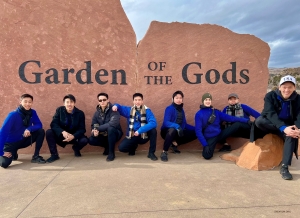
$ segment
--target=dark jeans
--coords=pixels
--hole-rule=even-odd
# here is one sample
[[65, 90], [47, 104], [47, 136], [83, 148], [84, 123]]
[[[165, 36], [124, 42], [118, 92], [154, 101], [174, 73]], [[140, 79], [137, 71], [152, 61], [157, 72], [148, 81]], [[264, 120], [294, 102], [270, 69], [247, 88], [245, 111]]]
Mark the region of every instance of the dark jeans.
[[154, 153], [156, 150], [157, 131], [155, 128], [154, 128], [150, 130], [147, 133], [148, 138], [142, 139], [140, 135], [138, 136], [134, 136], [129, 139], [128, 138], [124, 138], [119, 146], [119, 151], [122, 152], [134, 152], [137, 148], [139, 143], [140, 144], [144, 144], [148, 142], [150, 140], [149, 154], [150, 153]]
[[243, 123], [237, 122], [235, 122], [230, 126], [221, 131], [221, 133], [217, 136], [212, 138], [206, 139], [208, 145], [204, 147], [203, 148], [202, 156], [206, 159], [209, 159], [213, 157], [213, 155], [216, 145], [218, 142], [222, 142], [227, 138], [233, 135], [239, 131], [239, 129], [242, 129], [243, 127]]
[[105, 148], [106, 151], [107, 149], [109, 153], [114, 153], [115, 149], [115, 146], [116, 142], [120, 140], [123, 134], [121, 131], [116, 128], [112, 127], [109, 127], [107, 130], [107, 136], [99, 135], [97, 137], [91, 136], [89, 139], [89, 144], [93, 146], [100, 146]]
[[46, 132], [46, 138], [51, 155], [58, 155], [57, 147], [56, 144], [64, 148], [67, 144], [73, 144], [73, 148], [78, 151], [82, 149], [88, 143], [88, 139], [84, 135], [77, 139], [73, 139], [72, 141], [68, 142], [63, 142], [64, 138], [62, 134], [59, 136], [58, 137], [52, 129], [48, 129]]
[[[267, 134], [270, 133], [275, 134], [281, 137], [284, 141], [283, 156], [282, 160], [282, 164], [289, 165], [291, 165], [292, 157], [293, 157], [293, 153], [297, 148], [298, 150], [298, 139], [287, 136], [286, 135], [284, 132], [280, 132], [280, 130], [266, 118], [261, 116], [256, 119], [255, 124], [257, 127], [265, 133]], [[291, 126], [287, 124], [286, 126]]]
[[[231, 135], [231, 137], [240, 138], [250, 139], [251, 127], [248, 123], [240, 123], [240, 129], [239, 127], [238, 131]], [[224, 141], [221, 141], [219, 142], [223, 144], [226, 143], [226, 139], [222, 140]], [[226, 129], [225, 125], [224, 127], [223, 125], [223, 130]]]
[[161, 130], [161, 134], [160, 132], [162, 138], [165, 139], [163, 149], [164, 151], [168, 151], [168, 150], [171, 145], [173, 141], [176, 141], [178, 145], [185, 144], [192, 141], [196, 139], [197, 137], [195, 133], [195, 130], [190, 130], [184, 129], [183, 132], [183, 137], [179, 137], [178, 134], [177, 130], [174, 128], [165, 128]]
[[[16, 154], [19, 148], [20, 149], [25, 148], [35, 142], [36, 143], [35, 148], [34, 156], [38, 156], [44, 140], [45, 134], [45, 133], [44, 129], [39, 129], [39, 130], [32, 132], [31, 131], [31, 136], [27, 137], [23, 137], [23, 139], [19, 141], [11, 143], [5, 143], [3, 151], [5, 152], [9, 152], [13, 154]], [[10, 165], [12, 161], [12, 156], [11, 158], [3, 157], [5, 156], [0, 156], [0, 164], [3, 168], [7, 168]]]

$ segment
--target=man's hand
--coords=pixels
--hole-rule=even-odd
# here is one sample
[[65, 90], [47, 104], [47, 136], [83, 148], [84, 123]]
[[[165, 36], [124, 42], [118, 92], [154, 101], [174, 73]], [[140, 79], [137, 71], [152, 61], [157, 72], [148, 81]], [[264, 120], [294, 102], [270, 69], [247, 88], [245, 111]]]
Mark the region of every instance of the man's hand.
[[139, 134], [137, 130], [135, 133], [134, 131], [134, 136], [139, 136]]
[[68, 132], [64, 131], [63, 130], [62, 134], [65, 139], [67, 139], [70, 134]]
[[293, 138], [299, 138], [299, 130], [294, 124], [293, 126], [289, 126], [284, 129], [284, 133], [287, 134], [285, 135]]
[[112, 108], [112, 111], [117, 111], [117, 109], [118, 109], [116, 105], [115, 104]]
[[71, 134], [68, 134], [67, 138], [66, 138], [62, 141], [67, 142], [69, 142], [73, 140], [74, 138], [75, 137]]
[[99, 135], [99, 131], [97, 129], [93, 129], [92, 131], [92, 135], [95, 137], [97, 137]]
[[3, 156], [7, 157], [8, 158], [12, 157], [12, 156], [11, 152], [4, 152]]
[[31, 135], [30, 131], [26, 129], [23, 134], [23, 137], [27, 137]]

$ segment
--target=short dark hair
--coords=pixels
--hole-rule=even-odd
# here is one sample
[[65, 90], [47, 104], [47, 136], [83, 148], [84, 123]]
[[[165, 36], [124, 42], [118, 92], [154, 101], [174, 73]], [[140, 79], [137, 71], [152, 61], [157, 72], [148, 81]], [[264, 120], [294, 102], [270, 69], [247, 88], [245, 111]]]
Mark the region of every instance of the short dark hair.
[[31, 98], [33, 102], [33, 96], [29, 94], [24, 94], [22, 95], [21, 95], [20, 99], [23, 100], [25, 98]]
[[99, 97], [100, 96], [105, 96], [108, 100], [108, 94], [106, 93], [101, 92], [101, 94], [100, 92], [97, 96], [97, 100]]
[[143, 95], [140, 93], [136, 93], [134, 94], [133, 95], [133, 99], [136, 97], [141, 97], [143, 101]]
[[175, 96], [179, 94], [180, 95], [181, 95], [183, 99], [184, 95], [183, 92], [178, 90], [179, 91], [174, 92], [172, 98], [174, 99]]
[[72, 94], [69, 94], [65, 96], [64, 95], [63, 102], [67, 99], [69, 99], [73, 101], [75, 102], [73, 103], [76, 103], [76, 99], [75, 98]]

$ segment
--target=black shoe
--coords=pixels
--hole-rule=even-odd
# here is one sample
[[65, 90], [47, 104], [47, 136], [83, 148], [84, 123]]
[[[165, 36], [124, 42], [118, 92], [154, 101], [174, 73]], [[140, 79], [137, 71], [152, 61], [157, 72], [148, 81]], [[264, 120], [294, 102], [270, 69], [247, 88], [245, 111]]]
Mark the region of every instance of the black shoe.
[[107, 162], [112, 161], [115, 159], [115, 154], [114, 153], [110, 153], [110, 155], [109, 153], [106, 159]]
[[168, 161], [168, 153], [166, 152], [162, 152], [160, 157], [161, 159], [161, 161], [166, 162]]
[[135, 155], [135, 151], [129, 151], [128, 155], [130, 156], [134, 156]]
[[177, 154], [182, 153], [178, 150], [177, 146], [176, 146], [172, 144], [170, 147], [173, 153]]
[[103, 153], [104, 156], [107, 156], [109, 153], [108, 149], [105, 148], [104, 152]]
[[149, 152], [147, 157], [154, 161], [158, 160], [158, 159], [155, 154], [151, 152], [150, 154]]
[[232, 151], [231, 146], [229, 145], [223, 145], [223, 147], [219, 149], [219, 153], [220, 152]]
[[12, 160], [14, 161], [18, 160], [18, 153], [17, 152], [13, 154], [12, 155]]
[[280, 170], [280, 174], [281, 174], [283, 179], [288, 180], [292, 180], [293, 178], [288, 169], [288, 166], [284, 164], [282, 164]]
[[43, 158], [42, 156], [33, 156], [31, 162], [31, 163], [35, 163], [42, 164], [46, 163], [46, 162]]
[[61, 158], [57, 155], [51, 155], [50, 158], [47, 159], [46, 162], [51, 163]]
[[81, 157], [81, 154], [79, 150], [73, 145], [72, 148], [74, 152], [74, 156], [77, 157]]

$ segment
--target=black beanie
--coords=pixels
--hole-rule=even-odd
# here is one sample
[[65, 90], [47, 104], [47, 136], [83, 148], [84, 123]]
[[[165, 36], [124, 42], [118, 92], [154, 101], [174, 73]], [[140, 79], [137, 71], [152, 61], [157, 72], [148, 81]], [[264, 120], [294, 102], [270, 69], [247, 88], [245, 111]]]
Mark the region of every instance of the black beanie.
[[204, 103], [204, 101], [206, 98], [210, 98], [212, 101], [212, 95], [209, 93], [205, 93], [202, 97], [202, 103]]

